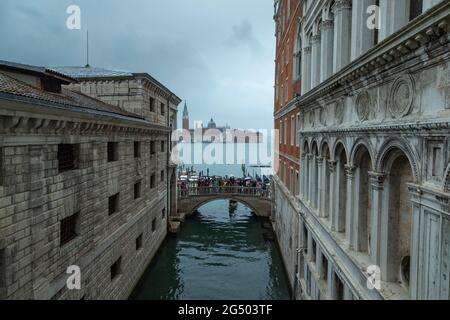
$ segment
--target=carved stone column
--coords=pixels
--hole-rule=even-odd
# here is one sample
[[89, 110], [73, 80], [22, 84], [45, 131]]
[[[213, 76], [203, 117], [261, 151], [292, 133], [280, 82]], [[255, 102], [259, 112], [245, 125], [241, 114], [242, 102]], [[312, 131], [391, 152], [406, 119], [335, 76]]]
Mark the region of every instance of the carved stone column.
[[324, 159], [320, 157], [317, 158], [318, 176], [317, 181], [318, 185], [317, 190], [318, 190], [316, 199], [317, 199], [316, 207], [318, 212], [319, 217], [323, 217], [322, 205], [324, 194], [324, 189], [325, 189], [323, 184], [324, 180], [323, 181], [324, 171]]
[[334, 71], [335, 73], [340, 70], [350, 62], [351, 38], [351, 29], [352, 7], [352, 0], [337, 0], [334, 7], [335, 22], [334, 43]]
[[333, 61], [334, 39], [334, 24], [333, 20], [326, 20], [322, 22], [321, 27], [322, 40], [321, 43], [321, 72], [320, 81], [323, 82], [333, 74]]
[[383, 208], [383, 198], [384, 184], [386, 176], [384, 173], [369, 172], [369, 174], [372, 190], [372, 205], [371, 216], [370, 245], [369, 243], [371, 261], [375, 264], [380, 266], [380, 252], [381, 220]]
[[311, 73], [311, 89], [312, 89], [319, 84], [320, 84], [321, 64], [321, 34], [319, 33], [315, 35], [314, 35], [311, 40], [312, 51], [311, 58], [311, 64], [312, 68]]
[[337, 221], [338, 215], [336, 206], [337, 202], [338, 192], [337, 193], [336, 178], [336, 170], [337, 162], [335, 161], [328, 161], [328, 163], [330, 174], [330, 191], [329, 198], [330, 196], [329, 207], [329, 214], [331, 222], [331, 229], [334, 231], [338, 230], [337, 229]]
[[347, 189], [346, 204], [346, 227], [345, 225], [346, 233], [346, 238], [349, 244], [350, 249], [355, 249], [354, 240], [357, 237], [356, 232], [357, 232], [354, 227], [355, 207], [355, 175], [356, 167], [352, 166], [345, 166], [346, 176]]
[[312, 184], [313, 176], [312, 172], [313, 170], [313, 160], [314, 158], [312, 154], [308, 154], [307, 156], [308, 160], [308, 164], [307, 183], [307, 191], [308, 189], [307, 196], [307, 200], [309, 203], [313, 203], [313, 182]]
[[302, 199], [306, 199], [306, 174], [307, 170], [306, 165], [306, 154], [302, 152], [301, 157], [300, 172], [301, 176], [300, 179], [301, 183], [300, 188], [300, 196]]
[[308, 92], [311, 88], [311, 48], [310, 46], [303, 48], [303, 57], [302, 61], [303, 65], [302, 66], [302, 94], [304, 94]]

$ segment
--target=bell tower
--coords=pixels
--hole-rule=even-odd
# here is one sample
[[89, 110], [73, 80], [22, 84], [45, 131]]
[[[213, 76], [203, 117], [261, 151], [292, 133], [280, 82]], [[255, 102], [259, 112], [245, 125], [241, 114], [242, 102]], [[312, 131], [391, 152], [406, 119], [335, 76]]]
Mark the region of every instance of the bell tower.
[[187, 104], [185, 100], [184, 111], [183, 111], [182, 128], [185, 130], [189, 130], [189, 113], [187, 108]]

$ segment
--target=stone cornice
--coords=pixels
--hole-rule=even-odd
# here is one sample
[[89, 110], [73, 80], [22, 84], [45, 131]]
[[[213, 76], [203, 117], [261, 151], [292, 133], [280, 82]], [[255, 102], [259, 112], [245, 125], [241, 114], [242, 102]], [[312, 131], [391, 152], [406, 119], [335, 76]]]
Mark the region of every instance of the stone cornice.
[[423, 133], [427, 135], [434, 131], [440, 131], [444, 130], [448, 132], [450, 129], [450, 119], [449, 121], [431, 122], [423, 121], [409, 122], [411, 123], [406, 122], [401, 124], [382, 124], [366, 126], [350, 127], [339, 128], [339, 127], [324, 128], [320, 128], [320, 131], [303, 131], [300, 133], [304, 136], [315, 136], [318, 134], [336, 134], [343, 133], [341, 134], [358, 133], [358, 134], [365, 133], [370, 133], [382, 131], [384, 135], [390, 132], [397, 132], [401, 131], [407, 133], [412, 133], [417, 135], [419, 133]]
[[33, 104], [15, 101], [8, 101], [4, 100], [2, 103], [2, 108], [0, 112], [0, 134], [28, 134], [89, 135], [108, 134], [115, 133], [123, 135], [152, 134], [168, 134], [171, 130], [165, 127], [152, 124], [146, 121], [127, 117], [119, 118], [112, 115], [102, 115], [85, 112], [84, 113], [77, 110], [67, 110]]

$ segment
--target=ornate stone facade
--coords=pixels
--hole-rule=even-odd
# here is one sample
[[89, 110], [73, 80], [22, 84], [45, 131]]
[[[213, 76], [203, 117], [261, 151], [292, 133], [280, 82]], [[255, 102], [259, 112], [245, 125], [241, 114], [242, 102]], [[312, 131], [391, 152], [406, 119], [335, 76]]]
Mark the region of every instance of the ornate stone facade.
[[[447, 1], [423, 1], [423, 10], [419, 16], [402, 17], [401, 5], [410, 6], [414, 1], [395, 1], [397, 7], [390, 10], [386, 2], [381, 1], [382, 15], [405, 23], [394, 26], [382, 25], [378, 33], [377, 45], [372, 41], [376, 35], [373, 30], [365, 30], [365, 24], [355, 24], [364, 1], [337, 1], [330, 9], [331, 1], [307, 1], [302, 28], [304, 36], [313, 33], [317, 20], [332, 11], [334, 21], [340, 21], [343, 13], [350, 14], [351, 40], [346, 49], [341, 37], [345, 24], [335, 23], [337, 30], [334, 45], [322, 47], [332, 51], [334, 73], [317, 84], [306, 84], [301, 96], [296, 98], [295, 105], [300, 108], [302, 123], [299, 134], [301, 138], [300, 177], [300, 195], [294, 199], [281, 198], [299, 215], [298, 242], [297, 297], [307, 299], [450, 299], [449, 265], [450, 211], [449, 203], [450, 123], [447, 92], [450, 47], [449, 43], [450, 5]], [[328, 112], [325, 126], [313, 126], [309, 118], [318, 105], [334, 106], [334, 112]], [[367, 284], [373, 270], [379, 271], [380, 283], [375, 288]], [[313, 72], [318, 69], [303, 67], [304, 72]], [[367, 36], [372, 43], [367, 46], [363, 43]], [[360, 33], [366, 33], [366, 37], [357, 40]], [[310, 75], [304, 75], [303, 79], [310, 79]]]

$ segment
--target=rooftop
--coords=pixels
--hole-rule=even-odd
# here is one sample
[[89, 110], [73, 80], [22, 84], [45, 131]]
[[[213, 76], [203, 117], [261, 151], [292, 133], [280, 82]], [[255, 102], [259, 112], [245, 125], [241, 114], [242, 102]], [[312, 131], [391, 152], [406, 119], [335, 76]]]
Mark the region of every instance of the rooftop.
[[112, 78], [116, 77], [123, 78], [123, 77], [127, 78], [134, 77], [133, 73], [127, 72], [128, 71], [113, 70], [88, 66], [86, 67], [73, 67], [68, 66], [64, 67], [50, 67], [49, 69], [62, 74], [72, 77], [76, 79], [95, 78]]
[[76, 82], [75, 78], [72, 77], [68, 74], [44, 67], [35, 66], [24, 64], [8, 61], [0, 60], [0, 69], [3, 69], [11, 71], [18, 71], [22, 73], [26, 73], [31, 74], [38, 76], [47, 76], [55, 78], [65, 83], [69, 83]]
[[39, 88], [34, 87], [26, 83], [0, 72], [0, 98], [25, 98], [35, 100], [32, 102], [44, 102], [50, 106], [56, 104], [56, 105], [70, 108], [83, 108], [81, 109], [96, 111], [103, 114], [108, 113], [112, 115], [118, 115], [136, 119], [137, 120], [143, 120], [140, 117], [132, 113], [127, 112], [117, 107], [92, 98], [86, 95], [63, 88], [61, 93], [54, 93], [45, 91]]

